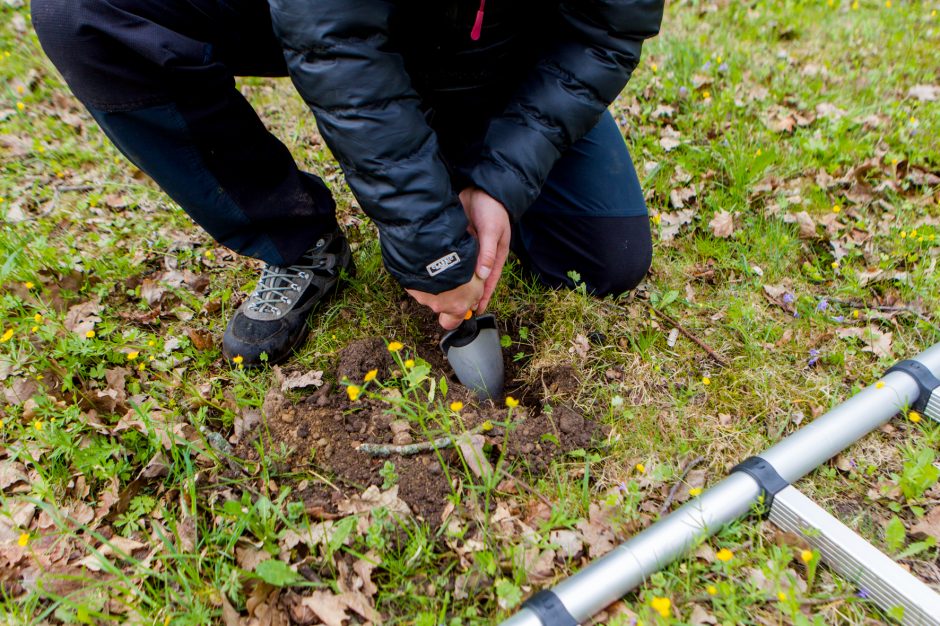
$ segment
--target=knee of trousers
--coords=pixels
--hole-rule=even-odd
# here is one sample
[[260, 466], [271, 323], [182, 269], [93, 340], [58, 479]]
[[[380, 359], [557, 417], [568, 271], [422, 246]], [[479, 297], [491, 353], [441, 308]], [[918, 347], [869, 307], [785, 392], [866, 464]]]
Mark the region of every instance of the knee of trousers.
[[592, 265], [592, 269], [581, 272], [581, 278], [590, 293], [599, 297], [610, 295], [618, 295], [635, 289], [647, 274], [652, 262], [652, 252], [650, 248], [644, 248], [633, 254], [618, 254], [614, 252], [606, 253]]

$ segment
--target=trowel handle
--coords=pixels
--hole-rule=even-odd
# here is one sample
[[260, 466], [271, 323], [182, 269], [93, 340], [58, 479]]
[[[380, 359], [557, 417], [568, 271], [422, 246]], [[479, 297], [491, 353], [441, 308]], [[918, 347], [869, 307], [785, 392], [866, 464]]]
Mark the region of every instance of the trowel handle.
[[455, 329], [448, 334], [447, 344], [451, 347], [462, 347], [470, 343], [477, 337], [479, 330], [476, 317], [472, 316], [464, 321]]

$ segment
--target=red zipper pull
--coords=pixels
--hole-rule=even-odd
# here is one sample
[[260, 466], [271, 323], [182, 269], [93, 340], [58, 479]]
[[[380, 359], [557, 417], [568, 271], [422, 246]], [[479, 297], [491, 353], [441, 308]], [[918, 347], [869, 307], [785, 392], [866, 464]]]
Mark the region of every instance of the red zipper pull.
[[484, 15], [485, 3], [486, 0], [480, 0], [480, 5], [476, 15], [474, 24], [469, 37], [474, 41], [476, 41], [480, 39]]

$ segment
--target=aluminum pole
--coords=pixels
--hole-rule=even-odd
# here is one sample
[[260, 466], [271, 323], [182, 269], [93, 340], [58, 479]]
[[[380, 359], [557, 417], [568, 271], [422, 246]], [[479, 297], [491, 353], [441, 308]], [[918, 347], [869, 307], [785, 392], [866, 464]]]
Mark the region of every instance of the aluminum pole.
[[[681, 556], [703, 539], [715, 534], [720, 528], [750, 512], [759, 499], [761, 488], [755, 479], [737, 471], [686, 504], [551, 589], [569, 614], [557, 623], [583, 622], [626, 594], [648, 577]], [[865, 435], [888, 421], [899, 411], [917, 400], [920, 390], [914, 379], [906, 373], [892, 372], [882, 378], [879, 384], [872, 385], [781, 441], [760, 455], [788, 482], [796, 481]], [[501, 626], [553, 626], [551, 621], [544, 622], [531, 608], [524, 608], [503, 622]], [[913, 358], [940, 377], [940, 342]]]

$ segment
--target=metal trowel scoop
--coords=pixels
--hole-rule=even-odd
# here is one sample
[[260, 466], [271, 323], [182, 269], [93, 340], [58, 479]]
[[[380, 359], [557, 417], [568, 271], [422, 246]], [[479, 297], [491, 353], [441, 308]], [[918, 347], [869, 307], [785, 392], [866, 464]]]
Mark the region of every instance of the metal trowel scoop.
[[460, 326], [444, 335], [439, 344], [461, 383], [473, 391], [482, 399], [494, 399], [502, 395], [504, 382], [504, 369], [500, 339], [494, 315], [488, 314], [477, 317], [472, 316], [462, 322]]

